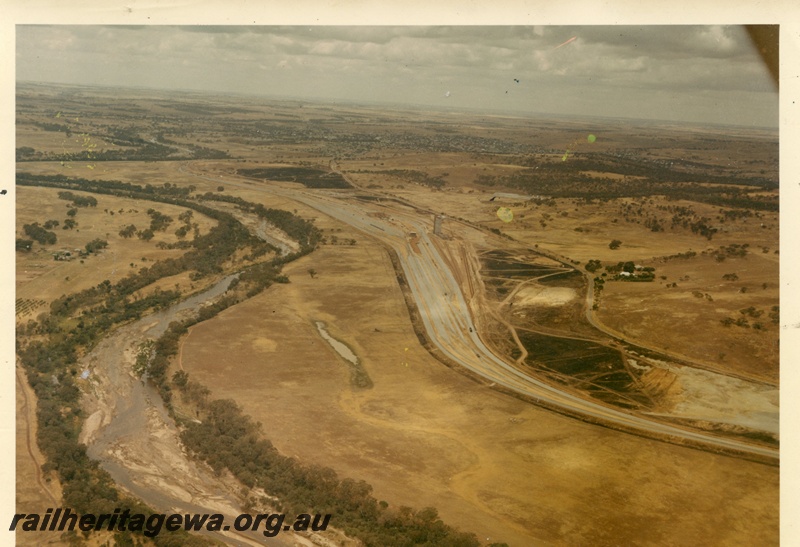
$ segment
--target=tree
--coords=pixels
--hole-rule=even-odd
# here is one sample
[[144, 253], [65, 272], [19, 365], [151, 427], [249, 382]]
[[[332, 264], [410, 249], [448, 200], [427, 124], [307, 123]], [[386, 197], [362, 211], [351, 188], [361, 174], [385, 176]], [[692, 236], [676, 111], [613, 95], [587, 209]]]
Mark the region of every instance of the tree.
[[104, 240], [98, 238], [91, 241], [85, 245], [85, 250], [86, 248], [87, 253], [93, 253], [104, 248], [108, 246], [108, 241]]
[[178, 370], [173, 375], [173, 383], [180, 388], [186, 388], [188, 381], [188, 374], [182, 370]]
[[119, 235], [124, 238], [130, 238], [136, 233], [137, 229], [135, 225], [131, 224], [122, 229], [121, 231], [120, 229]]
[[592, 259], [594, 260], [589, 260], [586, 265], [585, 268], [588, 272], [593, 273], [599, 269], [602, 265], [601, 261], [600, 260], [596, 260]]
[[23, 239], [18, 238], [16, 241], [16, 251], [21, 251], [30, 252], [33, 244], [33, 240]]
[[154, 231], [148, 228], [142, 231], [137, 232], [137, 236], [141, 239], [145, 241], [150, 241], [154, 236]]
[[311, 268], [307, 270], [312, 279], [315, 277], [316, 273], [317, 273], [315, 269]]
[[609, 247], [610, 249], [614, 250], [618, 249], [621, 245], [623, 243], [619, 240], [615, 239], [610, 242]]
[[16, 150], [16, 159], [19, 160], [25, 157], [29, 156], [33, 156], [35, 153], [35, 149], [30, 147], [18, 147]]

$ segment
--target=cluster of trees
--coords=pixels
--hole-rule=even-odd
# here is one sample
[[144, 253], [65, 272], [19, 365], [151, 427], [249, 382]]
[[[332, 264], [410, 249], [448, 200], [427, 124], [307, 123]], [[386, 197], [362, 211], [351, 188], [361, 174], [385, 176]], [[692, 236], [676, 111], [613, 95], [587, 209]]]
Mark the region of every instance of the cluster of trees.
[[72, 133], [70, 127], [66, 125], [50, 122], [43, 122], [29, 121], [29, 123], [46, 131], [53, 132], [64, 132], [69, 139]]
[[[721, 324], [726, 327], [734, 325], [744, 328], [752, 328], [755, 330], [764, 330], [766, 327], [762, 321], [755, 321], [751, 324], [747, 318], [758, 320], [765, 312], [754, 307], [750, 307], [739, 310], [740, 315], [736, 318], [727, 317], [721, 320]], [[780, 321], [780, 309], [778, 305], [775, 305], [770, 308], [768, 315], [770, 322], [777, 325]]]
[[150, 230], [154, 232], [157, 231], [165, 231], [168, 227], [173, 221], [172, 218], [152, 208], [147, 210], [147, 215], [151, 217]]
[[226, 159], [230, 157], [227, 152], [190, 144], [183, 146], [191, 153], [187, 154], [182, 153], [176, 148], [157, 143], [144, 141], [136, 143], [115, 138], [100, 136], [113, 144], [127, 147], [118, 149], [82, 150], [78, 152], [63, 152], [59, 153], [47, 152], [38, 152], [34, 150], [17, 149], [16, 160], [21, 162], [28, 161], [60, 161], [64, 162], [91, 161], [95, 162], [110, 161], [173, 161], [195, 159]]
[[303, 250], [315, 248], [322, 238], [322, 233], [313, 223], [284, 210], [268, 208], [263, 205], [248, 202], [238, 197], [220, 195], [208, 192], [198, 197], [202, 200], [218, 201], [236, 204], [239, 209], [247, 213], [255, 214], [280, 229], [293, 239], [298, 242]]
[[99, 238], [96, 238], [85, 245], [86, 252], [91, 254], [96, 252], [107, 247], [108, 246], [108, 242]]
[[666, 256], [662, 258], [663, 261], [667, 261], [675, 259], [690, 259], [696, 256], [698, 254], [694, 251], [689, 251]]
[[180, 239], [184, 238], [193, 227], [194, 229], [195, 237], [199, 237], [199, 227], [196, 223], [192, 224], [193, 214], [192, 210], [188, 209], [182, 213], [178, 216], [178, 220], [185, 223], [177, 229], [176, 228], [175, 235]]
[[[663, 195], [673, 199], [682, 199], [726, 207], [778, 211], [778, 197], [762, 191], [777, 189], [777, 181], [762, 177], [747, 177], [736, 175], [714, 174], [707, 170], [680, 170], [664, 164], [635, 159], [595, 154], [576, 154], [565, 161], [543, 160], [539, 158], [530, 158], [522, 162], [527, 168], [506, 176], [498, 177], [482, 175], [476, 178], [476, 183], [492, 186], [499, 185], [515, 187], [532, 194], [544, 194], [555, 197], [602, 199]], [[589, 172], [623, 175], [623, 179], [592, 176]]]
[[129, 238], [136, 234], [137, 230], [136, 225], [131, 224], [124, 227], [119, 231], [119, 235], [124, 238]]
[[748, 253], [749, 244], [732, 244], [725, 246], [721, 246], [717, 249], [711, 252], [717, 262], [722, 262], [729, 258], [740, 258], [745, 257]]
[[338, 173], [311, 168], [301, 167], [273, 167], [271, 168], [240, 169], [236, 172], [243, 176], [255, 179], [262, 180], [266, 179], [276, 181], [297, 182], [311, 188], [338, 188], [345, 189], [353, 187]]
[[588, 272], [593, 273], [599, 269], [602, 265], [601, 261], [600, 260], [592, 259], [593, 260], [589, 260], [585, 266], [585, 268]]
[[648, 217], [645, 221], [645, 227], [649, 228], [653, 232], [659, 232], [665, 230], [662, 224], [657, 218], [653, 217]]
[[[644, 198], [639, 198], [634, 202], [620, 202], [620, 215], [626, 222], [642, 224], [641, 217], [644, 217], [644, 226], [655, 232], [665, 231], [663, 219], [659, 219], [656, 215], [645, 214], [645, 202]], [[673, 228], [675, 227], [674, 218], [673, 219]], [[685, 223], [683, 227], [689, 227]], [[617, 221], [616, 217], [613, 222]], [[663, 209], [663, 206], [658, 207]], [[652, 198], [650, 202], [652, 205]]]
[[16, 174], [16, 184], [24, 186], [45, 186], [90, 192], [97, 194], [102, 194], [170, 203], [169, 197], [175, 198], [186, 197], [195, 190], [194, 186], [179, 186], [168, 183], [159, 186], [155, 186], [148, 183], [143, 186], [114, 180], [91, 180], [78, 177], [68, 177], [64, 175], [37, 175], [21, 172]]
[[187, 143], [182, 146], [187, 148], [192, 152], [192, 156], [196, 159], [227, 159], [231, 157], [228, 152], [216, 149], [201, 146], [191, 143]]
[[387, 170], [359, 170], [358, 173], [374, 173], [394, 176], [409, 181], [440, 189], [445, 186], [446, 182], [443, 177], [447, 176], [447, 173], [437, 177], [433, 177], [423, 171], [404, 169], [391, 169]]
[[49, 231], [40, 226], [38, 222], [33, 222], [35, 223], [23, 225], [23, 230], [25, 234], [33, 240], [43, 245], [51, 245], [57, 243], [57, 238], [55, 233]]
[[596, 310], [599, 308], [599, 298], [605, 284], [605, 280], [601, 277], [597, 276], [593, 278], [593, 284], [596, 302], [593, 305], [593, 309]]
[[281, 259], [274, 259], [269, 262], [264, 262], [250, 267], [243, 271], [235, 282], [234, 286], [241, 284], [246, 285], [246, 299], [254, 296], [269, 287], [273, 282], [288, 283], [288, 277], [280, 274], [281, 267], [283, 260], [292, 260], [297, 257], [293, 256]]
[[721, 216], [717, 218], [721, 221], [730, 220], [735, 220], [743, 218], [748, 218], [754, 215], [753, 214], [752, 211], [746, 209], [742, 210], [740, 209], [726, 210], [720, 209]]
[[113, 144], [120, 146], [139, 146], [146, 145], [148, 142], [140, 137], [136, 129], [131, 127], [126, 128], [116, 127], [110, 129], [104, 137], [105, 139]]
[[59, 199], [70, 201], [73, 206], [78, 207], [94, 207], [98, 204], [96, 198], [89, 196], [76, 195], [71, 192], [67, 191], [59, 191], [58, 194]]
[[32, 250], [33, 240], [24, 239], [20, 238], [17, 238], [15, 244], [15, 250], [18, 251], [29, 252]]
[[[740, 317], [736, 319], [726, 317], [720, 321], [722, 325], [727, 327], [733, 325], [745, 328], [750, 328], [750, 324], [748, 320], [744, 317]], [[761, 330], [764, 326], [760, 322], [756, 322], [753, 327], [757, 330]]]
[[713, 297], [708, 293], [704, 293], [700, 291], [692, 291], [693, 296], [697, 298], [705, 298], [707, 301], [712, 302], [714, 301]]
[[658, 205], [657, 209], [673, 214], [672, 220], [673, 224], [679, 224], [684, 218], [691, 219], [696, 216], [695, 210], [689, 206], [671, 205]]
[[152, 229], [148, 228], [147, 229], [139, 231], [136, 232], [137, 237], [142, 240], [145, 241], [150, 241], [155, 235], [154, 231]]
[[773, 305], [770, 310], [771, 311], [767, 314], [773, 324], [779, 324], [780, 320], [780, 309], [778, 305]]
[[15, 152], [16, 152], [15, 158], [17, 162], [34, 159], [36, 152], [34, 148], [25, 146], [27, 147], [17, 147]]
[[699, 220], [690, 224], [691, 231], [705, 237], [709, 240], [711, 240], [713, 236], [719, 229], [712, 227], [708, 225], [709, 219], [704, 217]]

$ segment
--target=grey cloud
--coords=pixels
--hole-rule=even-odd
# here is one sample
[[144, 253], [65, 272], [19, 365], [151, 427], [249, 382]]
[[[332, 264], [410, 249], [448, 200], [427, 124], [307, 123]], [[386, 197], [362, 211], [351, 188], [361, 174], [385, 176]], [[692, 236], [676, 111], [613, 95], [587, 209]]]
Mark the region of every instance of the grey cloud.
[[637, 52], [656, 59], [671, 58], [698, 58], [702, 57], [723, 58], [734, 58], [749, 54], [753, 50], [743, 26], [687, 26], [677, 25], [672, 26], [556, 27], [547, 27], [545, 33], [551, 35], [558, 32], [560, 37], [567, 34], [577, 36], [578, 40], [588, 45], [601, 44], [615, 48], [618, 53]]
[[[719, 97], [718, 104], [733, 104], [726, 97], [737, 96], [744, 114], [757, 100], [772, 101], [771, 83], [742, 28], [718, 26], [633, 27], [513, 26], [367, 26], [193, 26], [189, 27], [133, 26], [17, 26], [17, 78], [70, 83], [139, 84], [175, 88], [244, 92], [337, 99], [411, 101], [479, 108], [492, 104], [515, 109], [560, 111], [567, 104], [574, 112], [617, 110], [645, 116], [657, 106], [652, 102], [667, 93], [673, 104], [697, 96]], [[555, 48], [574, 36], [576, 40], [560, 48]], [[445, 102], [444, 93], [450, 89], [453, 95]], [[708, 119], [722, 115], [709, 111]]]

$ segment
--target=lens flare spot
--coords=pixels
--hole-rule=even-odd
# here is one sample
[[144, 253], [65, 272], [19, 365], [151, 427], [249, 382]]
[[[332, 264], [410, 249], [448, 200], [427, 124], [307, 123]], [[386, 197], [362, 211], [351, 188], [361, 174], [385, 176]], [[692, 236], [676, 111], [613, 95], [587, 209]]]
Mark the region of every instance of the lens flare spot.
[[513, 219], [513, 212], [510, 208], [504, 207], [500, 207], [497, 211], [497, 217], [504, 222], [507, 223], [511, 222]]

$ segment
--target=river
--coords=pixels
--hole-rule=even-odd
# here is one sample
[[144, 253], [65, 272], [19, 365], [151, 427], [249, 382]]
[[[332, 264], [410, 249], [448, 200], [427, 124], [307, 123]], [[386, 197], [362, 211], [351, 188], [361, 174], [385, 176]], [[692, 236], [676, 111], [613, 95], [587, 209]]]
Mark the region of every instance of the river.
[[[134, 377], [130, 369], [138, 346], [144, 339], [155, 339], [162, 335], [172, 321], [184, 319], [224, 293], [235, 276], [228, 276], [208, 289], [166, 309], [114, 330], [81, 360], [82, 369], [90, 371], [85, 407], [90, 413], [81, 433], [81, 441], [87, 444], [88, 454], [110, 473], [116, 484], [156, 510], [171, 513], [222, 513], [229, 524], [241, 512], [240, 485], [228, 475], [217, 477], [209, 467], [189, 458], [180, 443], [178, 430], [154, 387]], [[205, 532], [230, 545], [311, 545], [306, 539], [287, 532], [270, 539], [261, 532], [230, 532]]]

